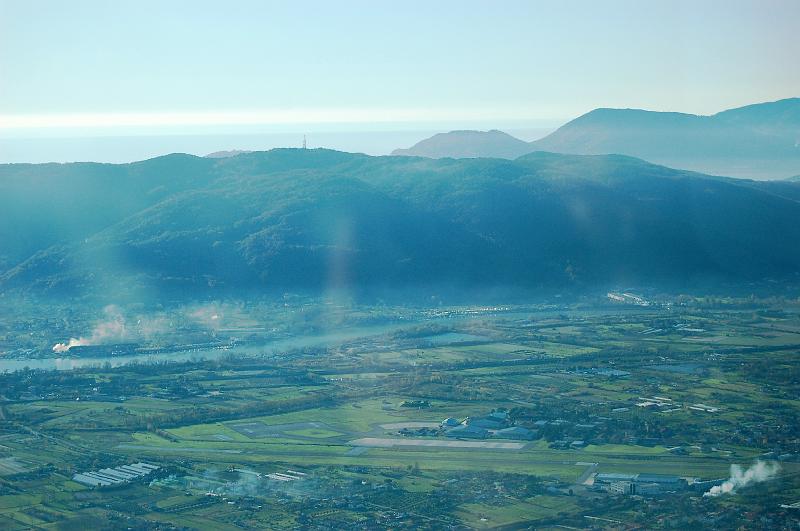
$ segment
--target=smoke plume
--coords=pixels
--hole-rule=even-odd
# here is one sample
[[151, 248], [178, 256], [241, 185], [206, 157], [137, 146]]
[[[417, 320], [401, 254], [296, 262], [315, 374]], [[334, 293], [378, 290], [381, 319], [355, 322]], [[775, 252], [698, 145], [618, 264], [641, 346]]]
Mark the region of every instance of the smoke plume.
[[773, 478], [781, 468], [777, 463], [767, 463], [760, 461], [756, 461], [751, 467], [745, 470], [740, 466], [735, 464], [731, 466], [731, 474], [730, 478], [720, 485], [712, 487], [704, 496], [709, 497], [715, 497], [727, 494], [734, 494], [737, 490], [752, 484], [769, 480]]
[[210, 303], [204, 305], [187, 309], [186, 313], [188, 318], [192, 321], [210, 330], [218, 330], [221, 324], [223, 316], [223, 310], [220, 304]]
[[140, 314], [127, 313], [115, 305], [110, 305], [104, 308], [102, 317], [87, 336], [71, 337], [67, 342], [55, 344], [51, 349], [56, 353], [66, 353], [72, 347], [143, 341], [152, 342], [168, 336], [176, 331], [175, 322], [179, 327], [188, 323], [212, 333], [212, 335], [221, 328], [224, 318], [223, 311], [232, 311], [236, 310], [219, 303], [209, 303], [199, 306], [183, 307], [165, 312]]
[[67, 343], [58, 343], [51, 348], [55, 353], [63, 353], [76, 346], [82, 346], [103, 344], [123, 341], [128, 338], [128, 332], [124, 316], [116, 306], [111, 305], [104, 308], [104, 320], [97, 324], [88, 337], [71, 338]]

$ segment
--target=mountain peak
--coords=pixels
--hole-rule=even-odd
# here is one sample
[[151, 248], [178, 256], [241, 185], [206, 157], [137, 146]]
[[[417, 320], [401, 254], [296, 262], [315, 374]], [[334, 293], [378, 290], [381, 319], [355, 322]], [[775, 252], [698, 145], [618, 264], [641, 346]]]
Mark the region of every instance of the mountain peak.
[[531, 150], [529, 144], [525, 142], [499, 130], [494, 129], [488, 131], [466, 130], [456, 130], [445, 133], [439, 133], [414, 145], [407, 149], [398, 149], [392, 152], [392, 155], [401, 156], [419, 156], [431, 158], [475, 158], [484, 157], [513, 159]]
[[640, 158], [659, 164], [713, 174], [758, 179], [785, 178], [800, 171], [800, 98], [791, 98], [777, 101], [750, 105], [706, 116], [674, 112], [603, 108], [593, 110], [569, 122], [548, 136], [531, 144], [531, 149], [576, 154], [601, 154], [620, 153]]

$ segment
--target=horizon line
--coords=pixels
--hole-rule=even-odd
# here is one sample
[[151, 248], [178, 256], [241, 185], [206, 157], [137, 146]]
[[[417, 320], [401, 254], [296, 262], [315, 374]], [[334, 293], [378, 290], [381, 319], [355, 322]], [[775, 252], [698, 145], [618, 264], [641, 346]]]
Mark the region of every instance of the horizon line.
[[263, 126], [320, 125], [417, 124], [444, 122], [551, 122], [564, 120], [562, 112], [554, 113], [552, 109], [476, 109], [394, 108], [366, 109], [362, 108], [294, 108], [290, 109], [264, 109], [225, 111], [145, 111], [65, 113], [15, 114], [0, 114], [0, 132], [54, 129], [92, 129], [193, 127], [216, 126]]

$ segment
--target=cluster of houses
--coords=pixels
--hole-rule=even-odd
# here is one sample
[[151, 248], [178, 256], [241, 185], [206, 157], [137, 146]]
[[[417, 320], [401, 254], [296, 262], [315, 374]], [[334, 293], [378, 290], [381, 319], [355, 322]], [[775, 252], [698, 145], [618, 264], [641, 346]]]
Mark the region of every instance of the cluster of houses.
[[651, 303], [640, 296], [628, 292], [624, 293], [614, 292], [607, 292], [607, 298], [612, 301], [619, 303], [631, 304], [641, 306], [650, 306]]
[[715, 413], [719, 412], [720, 408], [715, 406], [711, 406], [700, 403], [688, 405], [683, 405], [675, 402], [670, 398], [658, 396], [640, 397], [635, 405], [642, 408], [650, 408], [657, 409], [664, 413], [683, 410], [684, 406], [690, 410], [711, 413]]
[[299, 472], [292, 470], [286, 470], [286, 473], [277, 472], [266, 474], [266, 477], [273, 480], [286, 482], [289, 481], [294, 481], [302, 479], [308, 475], [305, 473]]

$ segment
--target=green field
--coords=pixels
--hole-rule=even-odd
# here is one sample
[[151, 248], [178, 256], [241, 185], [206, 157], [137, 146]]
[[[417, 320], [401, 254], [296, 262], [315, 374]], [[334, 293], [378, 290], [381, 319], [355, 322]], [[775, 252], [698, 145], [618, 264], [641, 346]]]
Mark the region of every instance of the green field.
[[[557, 521], [578, 529], [593, 525], [614, 527], [612, 522], [677, 521], [691, 509], [699, 514], [782, 514], [778, 504], [800, 500], [799, 376], [794, 345], [800, 345], [800, 317], [763, 317], [749, 309], [739, 312], [657, 308], [583, 312], [577, 307], [568, 310], [518, 311], [509, 316], [476, 316], [445, 322], [442, 344], [428, 344], [428, 336], [386, 334], [353, 340], [319, 351], [314, 349], [265, 358], [237, 358], [148, 367], [87, 368], [67, 373], [32, 373], [22, 382], [6, 376], [0, 409], [0, 529], [79, 529], [128, 526], [145, 529], [157, 523], [201, 529], [282, 528], [324, 528], [473, 529], [545, 527]], [[777, 477], [745, 496], [706, 498], [689, 489], [646, 498], [613, 495], [592, 483], [597, 473], [661, 474], [701, 480], [725, 479], [732, 465], [781, 458]], [[477, 441], [519, 442], [524, 448], [422, 446], [414, 441], [453, 441], [439, 425], [446, 417], [472, 423], [486, 421], [493, 412], [503, 418]], [[72, 475], [142, 461], [162, 467], [149, 478], [109, 487], [91, 488], [71, 480]], [[513, 426], [531, 431], [530, 440], [497, 439], [493, 430]], [[409, 444], [390, 447], [356, 446], [361, 438], [398, 439]], [[405, 310], [359, 310], [360, 320], [385, 312], [401, 316]], [[472, 343], [446, 342], [464, 337], [481, 339]], [[705, 330], [688, 333], [679, 327]]]

